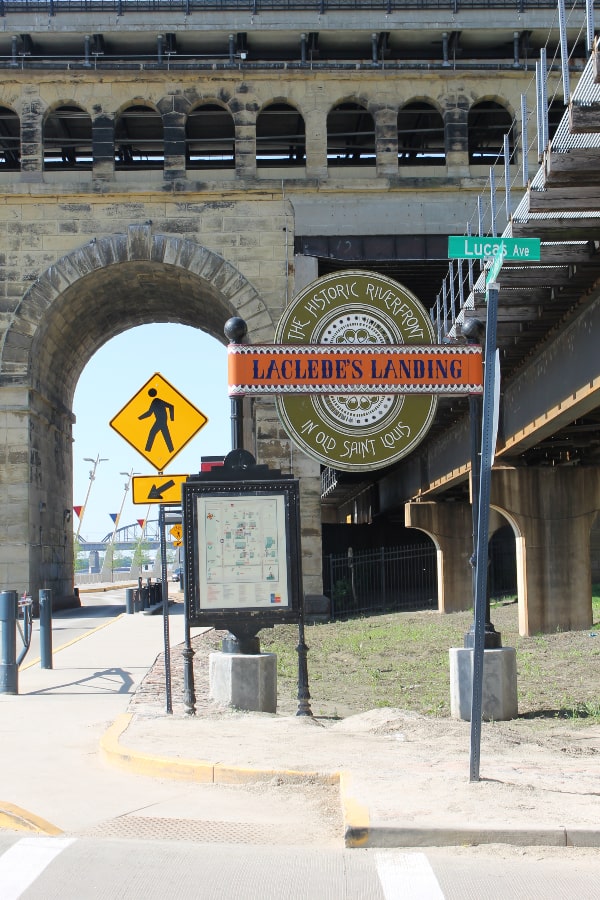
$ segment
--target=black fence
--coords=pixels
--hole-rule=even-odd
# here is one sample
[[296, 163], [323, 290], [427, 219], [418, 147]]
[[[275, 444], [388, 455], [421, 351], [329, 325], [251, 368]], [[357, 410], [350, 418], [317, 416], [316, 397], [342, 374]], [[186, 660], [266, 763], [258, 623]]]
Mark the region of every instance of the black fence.
[[[412, 545], [361, 550], [329, 555], [324, 558], [324, 594], [331, 599], [331, 615], [333, 619], [356, 615], [365, 615], [385, 612], [438, 609], [436, 549], [433, 543], [419, 545]], [[488, 588], [491, 600], [517, 596], [517, 584], [514, 535], [509, 527], [499, 530], [489, 542], [489, 573]]]
[[433, 544], [398, 547], [386, 547], [357, 551], [348, 550], [345, 554], [330, 555], [324, 559], [324, 592], [331, 600], [331, 615], [333, 619], [356, 615], [405, 610], [437, 609], [437, 586], [436, 551]]

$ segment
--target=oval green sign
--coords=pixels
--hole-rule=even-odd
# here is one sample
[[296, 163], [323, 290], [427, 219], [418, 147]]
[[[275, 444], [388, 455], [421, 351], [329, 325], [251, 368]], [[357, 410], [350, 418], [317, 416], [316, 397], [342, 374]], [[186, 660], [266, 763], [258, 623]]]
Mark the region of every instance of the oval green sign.
[[[309, 455], [323, 464], [339, 470], [358, 472], [382, 468], [408, 455], [424, 437], [432, 423], [437, 403], [435, 395], [375, 395], [363, 393], [354, 395], [277, 395], [276, 402], [278, 414], [289, 437]], [[356, 270], [346, 270], [316, 280], [302, 290], [285, 310], [276, 329], [275, 342], [282, 344], [410, 344], [425, 345], [434, 343], [433, 326], [423, 305], [405, 288], [393, 280], [379, 274]]]

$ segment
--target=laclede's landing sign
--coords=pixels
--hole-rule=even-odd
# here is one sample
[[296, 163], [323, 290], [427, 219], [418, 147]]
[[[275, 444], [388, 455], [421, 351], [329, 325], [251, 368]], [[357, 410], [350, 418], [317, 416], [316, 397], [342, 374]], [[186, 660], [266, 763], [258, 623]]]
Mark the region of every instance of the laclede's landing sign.
[[401, 285], [379, 274], [350, 270], [329, 275], [308, 285], [287, 307], [277, 327], [274, 346], [229, 345], [229, 392], [231, 396], [274, 394], [280, 419], [289, 437], [309, 455], [331, 468], [359, 472], [382, 468], [408, 455], [425, 436], [434, 418], [438, 394], [473, 394], [482, 392], [481, 348], [475, 346], [435, 346], [433, 326], [423, 305]]
[[264, 345], [230, 345], [228, 360], [229, 396], [288, 393], [357, 394], [387, 393], [454, 394], [480, 393], [481, 373], [481, 348], [474, 346], [451, 347], [445, 346], [409, 346], [301, 345], [297, 347]]

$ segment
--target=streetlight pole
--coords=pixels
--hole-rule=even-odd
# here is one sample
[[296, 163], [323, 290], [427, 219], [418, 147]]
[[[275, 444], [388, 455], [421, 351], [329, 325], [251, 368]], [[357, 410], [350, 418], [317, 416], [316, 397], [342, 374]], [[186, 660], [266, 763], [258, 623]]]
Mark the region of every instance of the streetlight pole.
[[84, 458], [84, 461], [92, 462], [93, 468], [89, 474], [89, 483], [84, 505], [78, 518], [79, 518], [77, 530], [75, 536], [75, 542], [79, 541], [79, 538], [82, 522], [87, 506], [92, 486], [95, 479], [97, 466], [104, 461], [108, 461], [108, 458], [100, 458], [99, 453], [95, 459], [91, 458]]
[[133, 469], [129, 472], [120, 472], [121, 475], [125, 476], [127, 480], [124, 486], [124, 493], [119, 512], [115, 519], [112, 537], [109, 545], [112, 549], [111, 568], [111, 581], [113, 581], [113, 574], [114, 551], [117, 531], [129, 488], [134, 473]]

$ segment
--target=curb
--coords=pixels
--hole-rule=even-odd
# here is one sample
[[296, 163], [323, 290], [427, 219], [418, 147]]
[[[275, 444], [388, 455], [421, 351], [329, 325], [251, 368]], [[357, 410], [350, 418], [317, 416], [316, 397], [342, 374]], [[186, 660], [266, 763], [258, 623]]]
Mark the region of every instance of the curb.
[[324, 784], [338, 784], [340, 780], [339, 772], [329, 775], [323, 773], [281, 769], [275, 770], [264, 770], [238, 766], [232, 766], [190, 759], [158, 756], [122, 746], [119, 742], [120, 738], [126, 731], [133, 718], [133, 714], [125, 713], [117, 717], [101, 738], [100, 747], [107, 760], [118, 767], [140, 774], [158, 777], [166, 777], [203, 783], [225, 784], [236, 785], [269, 780], [278, 777], [291, 781], [302, 782], [308, 779], [317, 780]]
[[378, 825], [371, 822], [368, 807], [356, 799], [353, 787], [353, 777], [348, 771], [338, 771], [330, 774], [308, 771], [278, 769], [262, 770], [189, 759], [157, 756], [122, 746], [119, 742], [135, 715], [125, 712], [115, 720], [102, 737], [100, 744], [103, 754], [110, 763], [136, 774], [205, 783], [239, 785], [280, 778], [300, 784], [308, 779], [327, 785], [338, 785], [343, 822], [343, 835], [345, 848], [440, 847], [478, 845], [499, 843], [514, 846], [560, 846], [584, 848], [600, 848], [600, 828], [570, 828], [563, 826], [544, 828], [526, 828], [428, 827], [424, 828]]
[[4, 829], [29, 833], [43, 834], [47, 836], [57, 836], [64, 833], [62, 830], [42, 818], [15, 805], [4, 801], [0, 801], [0, 830]]

